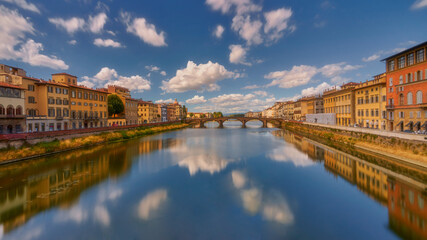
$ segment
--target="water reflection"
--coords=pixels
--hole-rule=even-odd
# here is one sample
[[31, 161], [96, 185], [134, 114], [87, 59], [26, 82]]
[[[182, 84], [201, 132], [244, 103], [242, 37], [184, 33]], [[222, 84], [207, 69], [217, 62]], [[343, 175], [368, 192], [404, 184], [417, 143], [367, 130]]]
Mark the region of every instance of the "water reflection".
[[[83, 191], [99, 183], [108, 178], [117, 178], [127, 173], [132, 166], [132, 159], [140, 155], [171, 146], [179, 142], [168, 139], [158, 139], [145, 141], [132, 141], [132, 146], [125, 143], [112, 144], [105, 146], [70, 152], [26, 162], [18, 165], [8, 165], [1, 168], [0, 172], [5, 173], [0, 176], [0, 223], [2, 227], [2, 232], [5, 234], [24, 224], [40, 212], [55, 207], [61, 208], [54, 220], [60, 222], [72, 221], [76, 223], [81, 223], [87, 220], [90, 210], [84, 209], [78, 205], [74, 205]], [[106, 209], [102, 204], [108, 200], [113, 201], [122, 195], [122, 189], [114, 188], [110, 186], [106, 189], [100, 189], [94, 208], [94, 216], [104, 225], [109, 225], [110, 217]]]
[[268, 193], [264, 192], [260, 187], [257, 187], [257, 183], [253, 181], [249, 182], [247, 178], [243, 172], [236, 170], [231, 173], [233, 186], [235, 187], [237, 191], [240, 195], [243, 207], [250, 215], [261, 213], [265, 220], [272, 221], [283, 224], [290, 224], [294, 222], [294, 217], [286, 200], [279, 192], [275, 191]]
[[268, 238], [349, 238], [358, 239], [369, 238], [388, 239], [398, 236], [407, 239], [427, 239], [426, 183], [417, 179], [427, 179], [423, 170], [403, 169], [392, 164], [378, 165], [383, 160], [377, 157], [356, 157], [286, 131], [270, 129], [225, 129], [189, 129], [152, 136], [121, 143], [98, 146], [13, 165], [0, 167], [0, 239], [109, 238], [133, 239], [146, 238], [156, 239], [181, 238], [247, 239]]
[[[427, 218], [426, 195], [427, 187], [426, 183], [420, 182], [358, 158], [323, 145], [289, 132], [277, 131], [271, 134], [282, 138], [310, 156], [312, 160], [324, 161], [324, 168], [334, 176], [341, 178], [354, 185], [360, 190], [379, 203], [388, 208], [389, 222], [389, 226], [396, 234], [405, 239], [427, 239]], [[425, 175], [426, 173], [421, 170], [419, 174]], [[288, 159], [286, 156], [282, 158]]]

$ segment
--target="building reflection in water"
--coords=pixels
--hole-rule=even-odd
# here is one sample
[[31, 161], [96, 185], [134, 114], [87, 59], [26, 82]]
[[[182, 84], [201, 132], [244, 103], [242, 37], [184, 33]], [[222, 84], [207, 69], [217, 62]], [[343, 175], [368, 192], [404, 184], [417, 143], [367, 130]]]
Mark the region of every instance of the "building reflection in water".
[[[427, 185], [402, 175], [396, 173], [353, 156], [326, 146], [289, 132], [283, 131], [276, 131], [272, 134], [283, 139], [287, 142], [293, 144], [300, 152], [308, 154], [313, 161], [323, 161], [325, 169], [335, 177], [339, 177], [356, 186], [360, 190], [379, 203], [388, 208], [389, 218], [389, 228], [394, 232], [404, 239], [427, 239], [427, 229], [426, 225], [427, 219], [427, 191]], [[421, 174], [425, 175], [426, 173], [419, 170]]]
[[[0, 172], [5, 173], [0, 176], [0, 225], [3, 229], [3, 233], [5, 234], [22, 225], [34, 216], [41, 212], [54, 207], [69, 209], [78, 200], [81, 193], [90, 187], [95, 185], [110, 177], [117, 178], [127, 173], [131, 168], [134, 158], [156, 150], [160, 150], [177, 144], [179, 142], [161, 138], [152, 140], [147, 139], [143, 140], [139, 139], [131, 144], [127, 143], [119, 143], [106, 145], [102, 145], [84, 150], [74, 151], [38, 159], [17, 165], [11, 165], [0, 168]], [[102, 209], [95, 209], [100, 213], [102, 214]]]

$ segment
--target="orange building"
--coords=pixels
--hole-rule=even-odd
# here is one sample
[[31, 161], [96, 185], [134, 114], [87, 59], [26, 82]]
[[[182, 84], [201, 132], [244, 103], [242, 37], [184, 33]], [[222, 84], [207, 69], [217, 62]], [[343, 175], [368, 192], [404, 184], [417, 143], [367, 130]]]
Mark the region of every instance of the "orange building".
[[393, 131], [402, 131], [407, 130], [414, 131], [427, 129], [427, 55], [427, 42], [423, 43], [384, 59], [386, 64], [387, 92], [387, 104], [388, 130]]

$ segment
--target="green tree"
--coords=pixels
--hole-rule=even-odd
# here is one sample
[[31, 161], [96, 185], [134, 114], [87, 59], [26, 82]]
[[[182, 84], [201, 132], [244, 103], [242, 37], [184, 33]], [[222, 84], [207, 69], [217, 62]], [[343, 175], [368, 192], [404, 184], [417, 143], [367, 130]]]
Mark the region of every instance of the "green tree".
[[188, 110], [184, 104], [182, 108], [183, 114], [183, 119], [186, 119], [187, 115], [187, 112]]
[[193, 118], [194, 114], [192, 113], [190, 113], [190, 117]]
[[115, 94], [110, 94], [108, 97], [108, 112], [109, 116], [115, 117], [116, 116], [124, 111], [124, 105], [120, 97]]
[[205, 118], [206, 117], [205, 114], [201, 114], [201, 118]]

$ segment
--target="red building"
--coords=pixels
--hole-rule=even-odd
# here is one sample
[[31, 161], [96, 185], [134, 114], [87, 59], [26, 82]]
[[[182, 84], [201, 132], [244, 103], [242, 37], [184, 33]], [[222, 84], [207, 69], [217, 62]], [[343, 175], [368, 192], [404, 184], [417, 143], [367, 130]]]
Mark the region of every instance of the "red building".
[[400, 131], [409, 130], [411, 131], [426, 130], [427, 126], [427, 48], [427, 42], [423, 43], [398, 53], [383, 60], [386, 62], [387, 94], [387, 118], [388, 130], [393, 131]]

